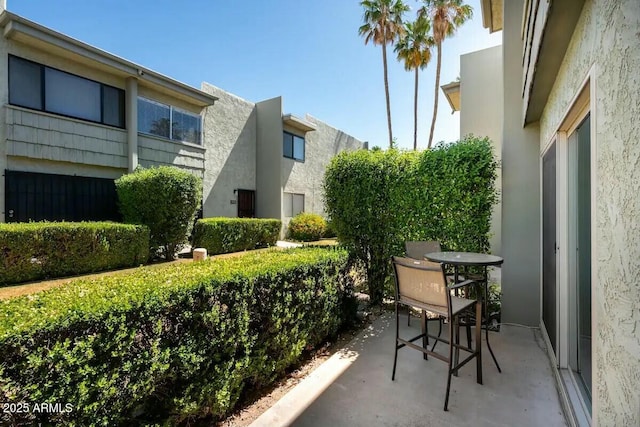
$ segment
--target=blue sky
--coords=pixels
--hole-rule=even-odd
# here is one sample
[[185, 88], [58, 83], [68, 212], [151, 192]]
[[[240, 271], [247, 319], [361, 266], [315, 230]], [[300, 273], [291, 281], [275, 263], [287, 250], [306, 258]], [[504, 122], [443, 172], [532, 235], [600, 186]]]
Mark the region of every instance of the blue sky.
[[[205, 81], [253, 102], [282, 95], [285, 112], [301, 116], [308, 113], [374, 146], [388, 146], [381, 49], [364, 43], [357, 32], [362, 20], [362, 9], [357, 0], [247, 0], [243, 1], [197, 0], [182, 1], [154, 0], [7, 0], [7, 10], [198, 88]], [[474, 18], [443, 44], [442, 85], [459, 77], [459, 58], [461, 54], [500, 44], [500, 33], [491, 35], [482, 27], [479, 0], [467, 0], [474, 10]], [[401, 147], [410, 148], [413, 143], [413, 73], [406, 72], [393, 54], [388, 57], [393, 131]], [[435, 58], [420, 75], [418, 144], [421, 149], [426, 147], [433, 106], [435, 67]], [[452, 115], [449, 105], [441, 93], [434, 141], [453, 141], [459, 138], [459, 113]], [[413, 17], [420, 2], [407, 0], [412, 9], [406, 17]]]

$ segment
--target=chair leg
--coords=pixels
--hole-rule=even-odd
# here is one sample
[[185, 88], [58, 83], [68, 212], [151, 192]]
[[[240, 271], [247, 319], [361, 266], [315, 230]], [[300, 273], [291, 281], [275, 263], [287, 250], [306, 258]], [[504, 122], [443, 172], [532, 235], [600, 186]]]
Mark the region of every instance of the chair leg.
[[467, 348], [471, 349], [472, 348], [471, 339], [471, 331], [470, 316], [468, 315], [467, 314], [465, 322], [466, 326], [466, 330], [467, 344]]
[[[428, 339], [428, 322], [426, 316], [426, 312], [423, 310], [421, 310], [421, 333], [424, 334], [423, 339], [422, 337], [423, 345], [423, 349], [427, 349], [429, 344]], [[423, 359], [428, 361], [428, 357], [427, 353], [423, 353]]]
[[398, 349], [399, 327], [399, 319], [398, 306], [397, 302], [395, 307], [396, 327], [396, 335], [394, 343], [395, 351], [394, 357], [394, 361], [392, 375], [392, 381], [396, 380], [395, 379], [395, 375], [397, 362]]
[[476, 345], [475, 343], [477, 353], [476, 357], [477, 377], [477, 384], [483, 384], [482, 371], [482, 361], [481, 346], [482, 324], [482, 320], [481, 315], [482, 305], [479, 300], [476, 303], [476, 320], [475, 335]]
[[452, 367], [454, 352], [453, 340], [454, 334], [454, 327], [453, 323], [450, 318], [449, 325], [449, 346], [448, 369], [448, 375], [446, 392], [444, 406], [444, 411], [448, 411], [448, 405], [452, 373], [453, 375], [453, 365]]
[[411, 316], [411, 307], [409, 306], [407, 306], [407, 326], [410, 326]]
[[[442, 332], [443, 318], [439, 316], [438, 319], [439, 329], [437, 337], [440, 338]], [[433, 352], [438, 342], [438, 340], [434, 340], [434, 343], [431, 349], [432, 353]]]
[[[459, 362], [459, 348], [458, 346], [460, 342], [460, 329], [459, 318], [457, 315], [450, 326], [451, 327], [455, 327], [455, 343], [457, 346], [455, 347], [454, 358], [454, 366], [457, 366]], [[457, 378], [458, 374], [457, 368], [454, 372], [454, 374]]]

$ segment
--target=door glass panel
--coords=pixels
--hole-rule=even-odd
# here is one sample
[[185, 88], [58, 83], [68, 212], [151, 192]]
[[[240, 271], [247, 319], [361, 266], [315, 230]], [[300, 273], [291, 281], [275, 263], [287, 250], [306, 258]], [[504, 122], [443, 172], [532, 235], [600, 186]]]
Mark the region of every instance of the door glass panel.
[[554, 142], [543, 158], [543, 271], [543, 321], [554, 352], [557, 354], [556, 331], [556, 218], [556, 146]]
[[578, 371], [586, 390], [589, 402], [591, 398], [592, 381], [591, 374], [591, 246], [591, 221], [590, 150], [590, 116], [587, 117], [577, 130], [577, 147], [578, 151], [577, 162], [577, 270], [577, 283], [578, 367]]
[[591, 203], [590, 158], [590, 116], [588, 115], [569, 138], [569, 246], [571, 250], [569, 254], [569, 296], [570, 300], [569, 313], [569, 367], [575, 374], [583, 399], [587, 404], [587, 408], [591, 409], [592, 370], [591, 347]]

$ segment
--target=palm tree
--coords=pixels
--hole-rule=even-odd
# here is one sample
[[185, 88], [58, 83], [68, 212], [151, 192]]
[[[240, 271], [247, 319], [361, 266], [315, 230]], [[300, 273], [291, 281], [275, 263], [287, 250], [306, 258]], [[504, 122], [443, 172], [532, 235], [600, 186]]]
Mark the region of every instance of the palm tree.
[[359, 3], [364, 9], [363, 19], [364, 23], [359, 29], [359, 35], [365, 37], [365, 45], [370, 41], [375, 45], [382, 45], [384, 76], [384, 81], [386, 100], [388, 128], [389, 134], [389, 146], [392, 147], [393, 143], [388, 80], [386, 45], [394, 42], [397, 38], [403, 34], [404, 30], [402, 23], [402, 15], [410, 8], [401, 0], [363, 0]]
[[462, 0], [423, 0], [424, 6], [418, 11], [419, 15], [428, 17], [433, 25], [433, 36], [437, 49], [437, 59], [435, 89], [434, 108], [428, 144], [428, 148], [431, 148], [437, 114], [440, 76], [442, 52], [442, 43], [446, 37], [452, 36], [459, 27], [472, 17], [473, 11], [469, 5], [464, 4]]
[[394, 49], [397, 54], [398, 60], [404, 61], [404, 66], [406, 71], [415, 70], [414, 107], [414, 151], [417, 150], [418, 102], [418, 92], [419, 70], [425, 68], [431, 59], [431, 49], [435, 44], [432, 36], [429, 34], [431, 27], [429, 20], [424, 16], [418, 16], [415, 22], [410, 22], [405, 24], [405, 34], [399, 40]]

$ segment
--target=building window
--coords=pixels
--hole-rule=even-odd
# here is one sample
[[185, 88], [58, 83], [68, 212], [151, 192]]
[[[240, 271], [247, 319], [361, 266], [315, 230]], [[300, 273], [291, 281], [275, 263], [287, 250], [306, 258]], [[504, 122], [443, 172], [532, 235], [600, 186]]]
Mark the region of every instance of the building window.
[[169, 105], [163, 104], [146, 98], [138, 97], [138, 131], [144, 133], [158, 136], [174, 140], [188, 142], [201, 145], [201, 116], [181, 110]]
[[122, 128], [125, 128], [124, 91], [120, 89], [20, 58], [9, 55], [9, 103], [18, 106]]
[[288, 132], [283, 132], [283, 153], [284, 157], [290, 158], [299, 161], [303, 162], [305, 159], [305, 138], [292, 134]]
[[293, 217], [304, 211], [304, 194], [289, 193], [285, 192], [283, 201], [284, 205], [284, 217]]

